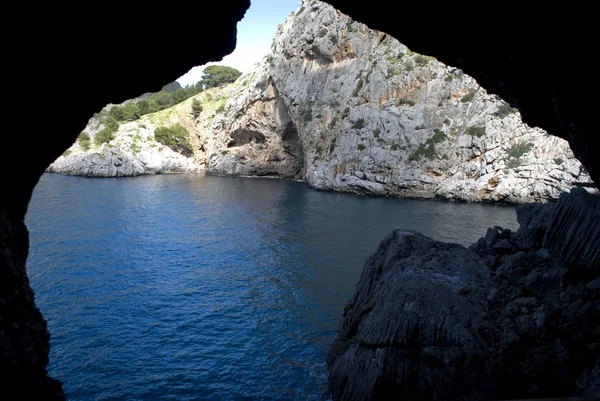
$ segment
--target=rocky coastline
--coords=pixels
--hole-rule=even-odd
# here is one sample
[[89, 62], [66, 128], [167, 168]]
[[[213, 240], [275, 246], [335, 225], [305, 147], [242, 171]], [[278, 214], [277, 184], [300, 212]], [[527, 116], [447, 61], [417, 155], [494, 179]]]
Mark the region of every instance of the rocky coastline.
[[[114, 139], [107, 144], [84, 150], [76, 143], [46, 171], [75, 175], [107, 177], [174, 172], [202, 172], [227, 175], [268, 176], [301, 179], [318, 189], [373, 195], [518, 203], [554, 201], [578, 184], [591, 185], [589, 176], [569, 148], [567, 142], [523, 123], [517, 110], [483, 89], [471, 77], [430, 57], [415, 53], [392, 37], [354, 21], [325, 3], [306, 1], [279, 26], [270, 54], [251, 71], [232, 84], [200, 93], [193, 98], [203, 106], [199, 115], [192, 114], [192, 98], [170, 108], [121, 125]], [[153, 133], [156, 128], [179, 124], [187, 129], [193, 155], [186, 157], [155, 141]], [[93, 138], [99, 127], [92, 119], [86, 130]]]
[[337, 338], [330, 348], [328, 359], [331, 392], [334, 400], [381, 400], [392, 394], [398, 399], [457, 400], [547, 398], [578, 396], [591, 397], [600, 393], [600, 197], [578, 189], [562, 196], [557, 204], [519, 205], [517, 211], [520, 227], [516, 233], [500, 227], [490, 228], [485, 236], [468, 248], [459, 245], [436, 242], [416, 232], [397, 229], [387, 236], [367, 261], [353, 297], [345, 307]]

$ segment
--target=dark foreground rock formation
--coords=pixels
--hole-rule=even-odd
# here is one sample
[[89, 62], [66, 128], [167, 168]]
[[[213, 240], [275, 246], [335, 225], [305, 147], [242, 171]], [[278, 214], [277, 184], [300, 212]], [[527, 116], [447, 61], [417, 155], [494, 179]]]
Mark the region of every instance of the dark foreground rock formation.
[[511, 399], [580, 396], [599, 396], [600, 389], [600, 198], [581, 189], [562, 197], [557, 205], [521, 205], [517, 209], [520, 228], [516, 233], [498, 227], [490, 228], [485, 236], [467, 249], [459, 245], [436, 242], [418, 233], [398, 229], [386, 237], [366, 263], [354, 296], [345, 309], [337, 338], [329, 352], [330, 389], [334, 400], [382, 400], [387, 399], [436, 400]]
[[[19, 391], [17, 399], [48, 399], [60, 397], [46, 378], [45, 369], [48, 356], [48, 336], [43, 319], [36, 308], [26, 274], [25, 260], [29, 241], [23, 219], [34, 187], [46, 168], [73, 143], [91, 115], [109, 103], [117, 103], [157, 89], [176, 79], [193, 66], [218, 59], [233, 50], [235, 43], [235, 26], [249, 6], [249, 0], [211, 2], [210, 14], [204, 3], [174, 2], [159, 7], [115, 8], [95, 2], [76, 5], [12, 3], [7, 11], [15, 23], [3, 25], [6, 42], [4, 48], [6, 93], [10, 94], [6, 114], [17, 127], [5, 124], [0, 149], [1, 192], [0, 198], [0, 398], [9, 399], [11, 393]], [[600, 173], [600, 159], [596, 154], [598, 100], [600, 92], [594, 63], [588, 62], [590, 49], [596, 49], [595, 15], [592, 2], [587, 6], [571, 3], [554, 8], [511, 6], [505, 2], [491, 10], [486, 7], [458, 7], [452, 3], [433, 6], [424, 2], [402, 3], [403, 13], [391, 12], [389, 0], [328, 0], [335, 6], [355, 19], [395, 37], [417, 52], [433, 56], [445, 63], [463, 69], [491, 93], [495, 93], [519, 109], [527, 123], [569, 140], [576, 156], [588, 170], [597, 184]], [[183, 22], [176, 16], [182, 9], [187, 16], [210, 17], [211, 24]], [[568, 49], [568, 53], [560, 55], [557, 49]], [[425, 19], [428, 32], [422, 33]], [[164, 54], [156, 49], [170, 49]]]
[[[208, 11], [203, 3], [171, 3], [168, 10], [162, 6], [124, 7], [114, 8], [107, 4], [87, 3], [83, 6], [68, 4], [13, 4], [8, 12], [15, 23], [4, 27], [3, 35], [8, 38], [4, 51], [5, 62], [4, 78], [8, 86], [5, 91], [11, 94], [7, 112], [15, 123], [5, 125], [0, 147], [0, 292], [0, 400], [64, 400], [61, 384], [47, 376], [50, 333], [45, 322], [34, 301], [34, 292], [30, 286], [26, 270], [26, 261], [29, 245], [28, 232], [23, 219], [34, 187], [48, 165], [73, 143], [92, 115], [108, 103], [118, 103], [146, 92], [159, 90], [165, 83], [172, 82], [193, 67], [214, 60], [218, 60], [235, 49], [237, 24], [250, 4], [250, 0], [231, 0], [210, 5], [211, 24], [196, 24], [182, 21], [175, 15], [183, 9], [186, 15], [205, 15]], [[32, 96], [45, 104], [40, 107], [22, 106], [36, 103]], [[32, 122], [49, 122], [43, 128], [35, 124], [26, 125]], [[133, 38], [137, 38], [134, 46], [124, 45]], [[162, 54], [156, 49], [170, 49]]]

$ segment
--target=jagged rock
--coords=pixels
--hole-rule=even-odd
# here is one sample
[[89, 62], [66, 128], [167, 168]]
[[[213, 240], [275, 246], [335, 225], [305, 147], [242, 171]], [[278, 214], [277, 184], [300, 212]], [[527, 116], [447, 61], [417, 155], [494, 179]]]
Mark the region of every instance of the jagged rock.
[[398, 196], [437, 197], [470, 201], [490, 200], [516, 203], [557, 199], [562, 192], [569, 191], [574, 180], [590, 181], [570, 151], [566, 142], [551, 137], [541, 130], [530, 128], [521, 122], [519, 114], [497, 98], [486, 93], [474, 80], [457, 69], [448, 67], [431, 58], [417, 54], [386, 34], [369, 29], [325, 4], [303, 1], [301, 7], [280, 26], [266, 61], [270, 67], [263, 71], [282, 97], [297, 128], [305, 154], [306, 183], [317, 188], [348, 192]]
[[560, 198], [554, 218], [549, 226], [544, 238], [543, 246], [549, 249], [552, 254], [558, 257], [562, 257], [567, 263], [579, 266], [585, 266], [596, 269], [600, 269], [600, 224], [600, 197], [592, 195], [583, 189], [577, 188], [568, 196], [564, 195]]
[[352, 300], [345, 308], [338, 338], [331, 347], [328, 359], [330, 375], [331, 391], [335, 400], [407, 399], [448, 399], [459, 392], [464, 400], [489, 398], [488, 384], [490, 380], [485, 366], [486, 344], [478, 333], [486, 319], [486, 305], [480, 299], [485, 292], [482, 285], [490, 275], [481, 258], [472, 257], [461, 245], [436, 242], [416, 232], [397, 230], [384, 239], [373, 256], [366, 262], [359, 284]]
[[[155, 117], [144, 116], [138, 121], [121, 124], [112, 141], [98, 146], [94, 144], [89, 150], [82, 149], [78, 141], [62, 156], [55, 161], [47, 168], [48, 172], [67, 174], [90, 177], [106, 177], [137, 176], [147, 174], [153, 174], [183, 172], [196, 172], [200, 170], [193, 158], [186, 157], [159, 143], [154, 140], [154, 130], [158, 124]], [[97, 131], [97, 123], [96, 118], [92, 118], [85, 130], [94, 138]]]
[[[600, 243], [594, 236], [600, 220], [596, 207], [600, 197], [579, 190], [561, 197], [559, 205], [524, 205], [517, 208], [520, 229], [515, 233], [498, 227], [490, 228], [485, 236], [466, 249], [458, 245], [440, 243], [411, 232], [397, 230], [384, 239], [374, 254], [367, 261], [353, 297], [344, 310], [338, 337], [331, 346], [328, 359], [331, 392], [334, 400], [428, 399], [439, 400], [536, 398], [579, 396], [597, 396], [600, 383], [598, 372], [600, 357], [600, 297], [595, 255]], [[579, 254], [553, 252], [546, 244], [570, 249], [568, 245], [587, 250]], [[585, 224], [572, 214], [587, 217]]]
[[[395, 39], [352, 20], [326, 4], [303, 1], [300, 7], [281, 24], [273, 41], [271, 53], [251, 71], [229, 86], [198, 95], [204, 110], [197, 120], [190, 116], [190, 99], [168, 111], [158, 113], [166, 126], [178, 122], [190, 129], [197, 169], [211, 173], [231, 175], [264, 175], [304, 179], [310, 185], [319, 189], [390, 196], [457, 199], [467, 201], [541, 202], [559, 198], [560, 194], [570, 190], [573, 182], [590, 183], [589, 176], [574, 157], [565, 141], [523, 124], [517, 111], [484, 90], [470, 77], [429, 57], [414, 53]], [[140, 168], [118, 168], [90, 162], [84, 168], [75, 144], [72, 154], [54, 164], [49, 171], [94, 175], [93, 168], [123, 174], [153, 173], [155, 169], [142, 167], [148, 163], [142, 153], [130, 155], [142, 162]], [[94, 149], [83, 154], [97, 160]], [[137, 124], [147, 127], [149, 119], [145, 117]], [[193, 167], [179, 167], [174, 170], [190, 171]], [[128, 137], [121, 132], [115, 141]], [[147, 134], [140, 141], [153, 141]]]

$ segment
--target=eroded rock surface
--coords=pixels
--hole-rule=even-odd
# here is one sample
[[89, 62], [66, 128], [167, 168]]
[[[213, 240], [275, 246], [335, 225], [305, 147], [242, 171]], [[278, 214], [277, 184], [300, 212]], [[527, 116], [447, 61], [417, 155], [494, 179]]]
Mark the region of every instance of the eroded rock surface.
[[[575, 183], [590, 184], [589, 176], [569, 149], [567, 142], [524, 124], [519, 113], [497, 97], [489, 94], [461, 70], [444, 65], [433, 58], [415, 53], [393, 38], [352, 20], [325, 3], [304, 0], [299, 9], [288, 17], [278, 30], [269, 55], [250, 72], [228, 87], [196, 96], [205, 109], [197, 119], [191, 119], [189, 100], [173, 108], [167, 125], [178, 122], [190, 128], [190, 136], [195, 142], [196, 170], [225, 175], [263, 175], [300, 178], [317, 189], [390, 196], [456, 199], [470, 201], [540, 202], [558, 198], [562, 192], [568, 192]], [[135, 174], [151, 173], [156, 169], [140, 167], [113, 168], [91, 161], [83, 169], [81, 157], [75, 152], [53, 164], [50, 170], [82, 175], [94, 174], [91, 168]], [[143, 165], [148, 165], [143, 152], [130, 154]], [[97, 151], [91, 150], [84, 155], [97, 161]], [[148, 127], [148, 117], [143, 117], [138, 124]], [[141, 142], [152, 141], [151, 136], [142, 134]], [[190, 166], [174, 170], [195, 170]]]
[[571, 253], [554, 255], [552, 238], [561, 238], [558, 249], [569, 249], [564, 244], [587, 244], [587, 255], [597, 255], [600, 241], [581, 241], [580, 235], [595, 235], [591, 232], [582, 233], [579, 219], [571, 215], [589, 216], [592, 230], [600, 224], [597, 212], [600, 198], [579, 188], [570, 195], [563, 195], [558, 205], [524, 205], [517, 208], [521, 226], [517, 232], [495, 227], [489, 229], [485, 237], [466, 249], [460, 245], [439, 243], [414, 232], [396, 230], [385, 239], [366, 263], [354, 296], [345, 308], [337, 338], [330, 349], [328, 360], [331, 391], [335, 400], [425, 399], [448, 400], [539, 398], [578, 396], [597, 396], [600, 392], [600, 293], [598, 260], [591, 256], [573, 259]]

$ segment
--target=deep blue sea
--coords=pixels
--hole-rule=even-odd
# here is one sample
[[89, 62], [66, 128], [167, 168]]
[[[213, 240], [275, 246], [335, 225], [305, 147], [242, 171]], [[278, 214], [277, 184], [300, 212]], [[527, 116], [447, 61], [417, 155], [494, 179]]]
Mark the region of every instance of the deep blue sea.
[[68, 400], [326, 400], [327, 375], [325, 362], [329, 343], [334, 339], [345, 302], [351, 297], [363, 265], [383, 237], [397, 227], [417, 230], [435, 239], [468, 245], [484, 234], [489, 225], [517, 228], [515, 207], [371, 197], [317, 191], [300, 182], [273, 179], [237, 178], [195, 175], [161, 175], [130, 178], [95, 179], [45, 174], [36, 188], [26, 218], [31, 240], [28, 270], [37, 303], [48, 322], [51, 334], [50, 375], [62, 381]]

